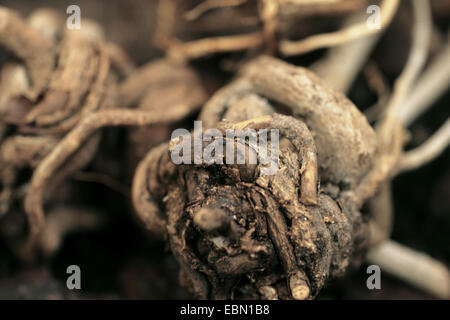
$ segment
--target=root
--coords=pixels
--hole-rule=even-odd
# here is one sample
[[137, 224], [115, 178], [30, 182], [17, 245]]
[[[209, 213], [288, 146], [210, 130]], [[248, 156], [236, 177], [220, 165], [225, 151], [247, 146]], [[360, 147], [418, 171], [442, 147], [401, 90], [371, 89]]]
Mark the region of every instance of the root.
[[312, 36], [308, 38], [298, 41], [292, 41], [284, 40], [280, 42], [280, 51], [282, 55], [289, 56], [303, 54], [307, 52], [322, 48], [341, 45], [352, 41], [378, 33], [382, 30], [387, 28], [393, 17], [398, 7], [400, 0], [384, 0], [381, 5], [380, 11], [381, 13], [381, 29], [371, 29], [367, 27], [366, 22], [356, 24], [336, 32]]
[[405, 281], [410, 284], [441, 299], [449, 299], [450, 295], [450, 272], [446, 266], [440, 262], [425, 254], [411, 249], [395, 242], [391, 240], [387, 240], [374, 247], [368, 254], [368, 262], [380, 266], [381, 269], [394, 276]]
[[261, 46], [264, 42], [264, 34], [259, 32], [243, 35], [216, 37], [203, 39], [182, 43], [178, 43], [170, 47], [168, 53], [168, 57], [174, 61], [181, 62], [220, 52], [240, 51], [242, 50], [249, 49]]
[[25, 209], [27, 213], [30, 224], [30, 238], [29, 243], [31, 247], [44, 226], [43, 193], [50, 178], [71, 155], [82, 146], [85, 141], [89, 137], [97, 130], [106, 126], [140, 126], [149, 125], [157, 123], [167, 123], [184, 117], [191, 111], [189, 107], [180, 106], [174, 113], [162, 113], [158, 110], [147, 111], [129, 110], [107, 110], [94, 113], [82, 119], [77, 126], [64, 137], [61, 141], [43, 161], [39, 165], [34, 172], [32, 177], [29, 191], [25, 199]]
[[[375, 150], [375, 136], [367, 121], [356, 108], [345, 96], [330, 89], [318, 78], [308, 70], [292, 66], [268, 57], [262, 57], [249, 64], [243, 71], [243, 76], [251, 82], [255, 92], [281, 103], [289, 108], [295, 116], [302, 118], [315, 134], [321, 173], [325, 179], [337, 183], [341, 181], [353, 186], [371, 165], [370, 160]], [[343, 125], [330, 127], [329, 123], [339, 123]], [[336, 110], [341, 110], [346, 116], [340, 116]], [[353, 141], [349, 145], [348, 141]]]
[[18, 14], [11, 10], [4, 7], [0, 7], [0, 46], [4, 46], [10, 50], [18, 57], [24, 60], [28, 69], [32, 83], [32, 87], [25, 94], [28, 99], [35, 101], [45, 88], [50, 80], [51, 74], [53, 71], [56, 54], [56, 49], [54, 43], [50, 40], [26, 24], [26, 23]]
[[403, 172], [416, 169], [425, 165], [440, 155], [450, 144], [450, 119], [448, 119], [435, 134], [434, 134], [425, 142], [420, 146], [410, 151], [406, 152], [400, 157], [399, 162], [396, 169], [396, 174], [399, 174]]
[[[314, 297], [329, 277], [342, 274], [348, 265], [351, 256], [358, 251], [353, 241], [363, 243], [358, 236], [353, 235], [354, 229], [360, 230], [360, 215], [342, 203], [343, 211], [331, 197], [318, 193], [318, 184], [316, 151], [313, 137], [306, 125], [292, 117], [272, 114], [235, 123], [225, 122], [216, 124], [224, 134], [226, 129], [240, 130], [253, 129], [278, 129], [283, 141], [278, 172], [270, 176], [259, 175], [260, 169], [246, 165], [240, 167], [202, 163], [197, 165], [175, 166], [169, 158], [168, 151], [174, 149], [164, 144], [151, 151], [136, 172], [133, 184], [133, 198], [138, 215], [151, 231], [160, 237], [165, 225], [172, 251], [180, 264], [183, 284], [194, 288], [193, 292], [198, 297], [219, 299], [228, 298], [243, 292], [236, 284], [250, 276], [262, 280], [266, 274], [279, 275], [276, 280], [245, 289], [258, 296], [273, 290], [271, 297], [284, 296], [284, 290], [290, 293], [287, 298], [306, 299]], [[270, 112], [271, 108], [248, 92], [248, 83], [244, 77], [222, 91], [211, 100], [214, 107], [223, 110], [222, 102], [232, 110], [243, 107], [242, 101], [252, 101], [255, 107]], [[246, 93], [239, 99], [232, 99], [236, 92]], [[205, 281], [211, 285], [211, 290], [205, 291]], [[212, 177], [223, 176], [216, 182]], [[194, 253], [192, 245], [198, 248]]]
[[429, 40], [431, 33], [431, 15], [428, 1], [413, 0], [415, 20], [415, 26], [413, 34], [413, 45], [406, 65], [402, 73], [395, 83], [393, 93], [386, 108], [386, 114], [377, 127], [378, 145], [378, 158], [374, 167], [364, 178], [355, 193], [357, 200], [360, 204], [374, 195], [380, 184], [391, 176], [401, 154], [403, 144], [402, 135], [403, 130], [399, 116], [399, 112], [416, 79], [426, 60]]
[[[51, 81], [49, 90], [42, 102], [35, 106], [26, 116], [26, 124], [21, 128], [22, 132], [56, 133], [65, 132], [71, 129], [79, 120], [81, 116], [97, 110], [101, 105], [102, 100], [105, 99], [105, 93], [107, 84], [107, 80], [110, 70], [110, 61], [105, 48], [102, 44], [93, 46], [86, 43], [86, 36], [81, 36], [75, 33], [73, 35], [70, 31], [61, 47], [63, 47], [60, 56], [60, 64], [61, 68], [55, 71]], [[73, 76], [81, 65], [85, 66], [82, 76], [76, 77]], [[77, 54], [73, 53], [75, 48], [84, 48], [76, 50]], [[83, 104], [82, 99], [85, 99]]]
[[[342, 45], [331, 48], [327, 53], [326, 56], [315, 63], [309, 68], [313, 71], [326, 83], [336, 90], [347, 93], [354, 81], [358, 73], [366, 62], [372, 51], [379, 39], [380, 34], [375, 34], [375, 35], [364, 37]], [[354, 14], [345, 22], [345, 26], [353, 24], [356, 21], [361, 20], [361, 14]]]
[[415, 121], [422, 114], [427, 111], [440, 96], [447, 90], [450, 85], [450, 35], [449, 33], [447, 43], [441, 52], [430, 64], [415, 84], [413, 89], [401, 108], [400, 115], [401, 120], [405, 127], [407, 127]]
[[206, 0], [184, 14], [184, 18], [189, 21], [190, 20], [195, 20], [203, 14], [208, 11], [214, 9], [225, 7], [239, 6], [248, 1], [249, 0]]

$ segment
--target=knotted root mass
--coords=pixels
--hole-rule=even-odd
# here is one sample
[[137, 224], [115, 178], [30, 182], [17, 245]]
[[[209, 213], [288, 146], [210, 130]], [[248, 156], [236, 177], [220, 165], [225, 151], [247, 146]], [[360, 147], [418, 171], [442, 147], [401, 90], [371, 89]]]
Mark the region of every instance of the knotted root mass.
[[[169, 58], [180, 61], [193, 59], [220, 52], [227, 52], [246, 51], [251, 55], [257, 52], [273, 53], [278, 50], [279, 43], [292, 37], [298, 37], [299, 33], [305, 35], [323, 27], [321, 23], [317, 23], [317, 18], [333, 16], [341, 17], [353, 12], [363, 9], [366, 4], [366, 0], [311, 1], [295, 0], [207, 0], [202, 2], [189, 0], [161, 0], [158, 5], [156, 27], [154, 41], [157, 46], [166, 51]], [[313, 17], [315, 18], [312, 29], [308, 30], [304, 20]]]
[[[302, 68], [294, 67], [269, 57], [261, 57], [245, 66], [239, 78], [215, 94], [204, 107], [200, 116], [206, 128], [219, 128], [223, 139], [218, 141], [235, 145], [234, 150], [245, 150], [245, 164], [225, 164], [228, 150], [219, 155], [222, 161], [175, 165], [170, 157], [180, 139], [164, 144], [151, 150], [137, 168], [133, 185], [133, 202], [139, 217], [154, 234], [169, 241], [171, 250], [180, 264], [180, 282], [199, 298], [261, 298], [266, 299], [283, 298], [306, 299], [315, 297], [328, 279], [342, 274], [351, 263], [357, 264], [367, 242], [368, 236], [366, 223], [361, 215], [353, 191], [370, 168], [375, 148], [375, 135], [368, 123], [352, 103], [342, 95], [328, 88], [312, 73]], [[278, 171], [271, 175], [262, 174], [266, 164], [250, 164], [250, 154], [262, 151], [246, 140], [232, 139], [226, 133], [228, 129], [237, 130], [258, 129], [277, 129], [279, 133]], [[291, 116], [278, 114], [276, 110], [287, 110]], [[267, 138], [268, 145], [273, 145], [272, 138]], [[203, 142], [203, 151], [209, 146]]]
[[[52, 10], [36, 10], [25, 20], [12, 10], [0, 6], [0, 45], [10, 52], [11, 56], [4, 64], [0, 74], [0, 119], [6, 134], [0, 138], [0, 158], [1, 170], [0, 174], [1, 196], [0, 214], [7, 214], [13, 203], [23, 197], [26, 193], [18, 191], [27, 186], [29, 175], [48, 155], [58, 144], [62, 137], [76, 125], [82, 118], [99, 110], [113, 108], [117, 102], [118, 97], [117, 82], [120, 76], [111, 68], [110, 45], [105, 42], [101, 27], [95, 23], [86, 19], [81, 30], [70, 30], [64, 27], [65, 17]], [[67, 176], [85, 166], [95, 154], [99, 140], [99, 135], [94, 135], [60, 166], [49, 182], [49, 188], [64, 180]], [[29, 215], [29, 227], [33, 235], [44, 222]]]

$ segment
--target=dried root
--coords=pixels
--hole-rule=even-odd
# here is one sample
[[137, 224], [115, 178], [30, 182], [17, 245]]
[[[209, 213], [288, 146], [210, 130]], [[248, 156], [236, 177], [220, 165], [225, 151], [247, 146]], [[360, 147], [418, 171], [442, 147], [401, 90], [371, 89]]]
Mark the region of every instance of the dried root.
[[[282, 298], [306, 299], [315, 297], [328, 278], [342, 274], [351, 263], [357, 263], [368, 241], [367, 227], [356, 205], [348, 195], [356, 186], [371, 165], [375, 146], [374, 132], [356, 108], [346, 98], [323, 85], [319, 79], [307, 70], [291, 66], [271, 58], [263, 57], [248, 64], [238, 79], [215, 94], [203, 109], [200, 118], [206, 128], [219, 128], [227, 142], [226, 129], [279, 129], [280, 138], [279, 169], [274, 175], [262, 175], [263, 165], [233, 165], [201, 163], [193, 165], [175, 165], [169, 157], [175, 142], [163, 144], [149, 152], [136, 171], [133, 187], [133, 202], [139, 217], [154, 234], [169, 241], [172, 252], [179, 262], [181, 283], [199, 298]], [[336, 136], [353, 146], [348, 153], [330, 152]], [[233, 140], [234, 145], [243, 144], [247, 154], [258, 153], [249, 143]], [[338, 191], [330, 192], [319, 183], [319, 175], [321, 182], [334, 183]], [[274, 113], [282, 104], [294, 117]], [[320, 120], [328, 113], [327, 127]], [[345, 176], [340, 176], [341, 170], [347, 170]], [[348, 171], [350, 166], [360, 171]], [[226, 152], [220, 157], [227, 158]], [[354, 160], [358, 165], [350, 164]]]
[[450, 298], [450, 272], [447, 266], [441, 262], [424, 253], [416, 251], [410, 248], [400, 244], [392, 240], [386, 240], [371, 250], [368, 254], [367, 258], [368, 262], [379, 265], [382, 270], [424, 291], [429, 293], [438, 298], [446, 300]]
[[381, 5], [380, 12], [381, 26], [379, 29], [375, 28], [368, 28], [365, 20], [362, 22], [333, 33], [316, 35], [299, 41], [293, 41], [285, 40], [280, 43], [280, 52], [285, 56], [297, 55], [321, 48], [335, 46], [351, 42], [352, 41], [379, 33], [381, 29], [386, 29], [397, 10], [400, 0], [384, 0]]
[[377, 153], [377, 163], [365, 177], [356, 191], [356, 195], [357, 201], [361, 204], [366, 200], [372, 197], [383, 182], [389, 180], [393, 175], [397, 164], [402, 152], [403, 144], [403, 129], [400, 116], [400, 112], [413, 85], [426, 61], [427, 56], [432, 24], [429, 3], [425, 1], [413, 0], [413, 5], [416, 24], [413, 33], [413, 45], [407, 62], [405, 68], [395, 83], [393, 92], [387, 104], [385, 114], [378, 124], [376, 129], [378, 138]]
[[422, 166], [430, 161], [434, 159], [442, 153], [450, 144], [450, 120], [448, 119], [436, 133], [432, 136], [422, 145], [413, 150], [404, 153], [401, 157], [397, 165], [396, 173], [399, 173], [403, 171], [412, 170]]
[[331, 89], [311, 72], [305, 69], [289, 65], [281, 61], [267, 57], [260, 57], [243, 68], [242, 78], [222, 90], [211, 99], [202, 111], [200, 118], [207, 128], [214, 127], [216, 123], [227, 110], [231, 100], [244, 95], [248, 92], [254, 92], [285, 106], [289, 109], [289, 113], [304, 120], [313, 133], [319, 153], [319, 170], [324, 181], [353, 187], [368, 170], [371, 165], [376, 146], [375, 134], [365, 118], [351, 102], [342, 94]]
[[9, 210], [13, 200], [14, 192], [18, 187], [19, 179], [19, 173], [25, 168], [30, 167], [34, 168], [52, 149], [57, 144], [57, 140], [55, 137], [47, 136], [40, 136], [34, 137], [30, 136], [16, 135], [5, 139], [0, 146], [0, 180], [2, 185], [2, 189], [0, 195], [1, 202], [0, 209], [0, 216], [5, 215]]
[[[118, 76], [111, 71], [108, 45], [104, 40], [101, 28], [93, 22], [86, 20], [82, 30], [71, 30], [63, 28], [65, 18], [52, 10], [38, 10], [24, 20], [11, 10], [0, 7], [0, 44], [10, 51], [21, 62], [11, 59], [6, 61], [0, 73], [0, 120], [7, 128], [7, 133], [0, 146], [0, 158], [2, 173], [0, 178], [1, 190], [1, 208], [3, 215], [9, 211], [14, 197], [23, 193], [17, 191], [27, 184], [23, 173], [36, 168], [58, 144], [62, 137], [84, 117], [97, 111], [114, 107], [118, 96], [117, 83]], [[100, 136], [94, 136], [64, 163], [48, 182], [49, 190], [68, 176], [86, 165], [96, 152]], [[29, 227], [31, 231], [35, 229], [35, 221], [30, 219]]]
[[[33, 173], [30, 188], [25, 200], [25, 209], [29, 217], [31, 229], [29, 243], [29, 247], [33, 246], [44, 227], [43, 197], [50, 180], [74, 154], [78, 153], [96, 131], [106, 126], [128, 126], [145, 127], [156, 124], [165, 125], [182, 120], [197, 109], [206, 96], [201, 86], [198, 78], [190, 69], [172, 65], [162, 60], [133, 71], [120, 87], [120, 98], [125, 107], [138, 106], [138, 109], [127, 109], [103, 110], [91, 113], [83, 117], [79, 122], [58, 144], [52, 151], [39, 165]], [[135, 140], [134, 145], [138, 150], [152, 142], [146, 136], [149, 131], [134, 131], [130, 136], [135, 137], [141, 135], [142, 139]]]
[[[286, 38], [295, 34], [297, 24], [306, 17], [317, 16], [347, 14], [364, 8], [365, 0], [353, 0], [291, 1], [279, 0], [275, 1], [259, 0], [250, 1], [246, 0], [207, 0], [197, 4], [193, 1], [168, 0], [159, 2], [157, 17], [157, 27], [154, 38], [155, 44], [166, 52], [169, 58], [179, 62], [197, 58], [215, 53], [226, 52], [259, 50], [264, 47], [267, 54], [271, 54], [277, 51], [278, 43], [277, 38]], [[232, 18], [233, 24], [229, 23]]]
[[[15, 12], [4, 7], [0, 7], [0, 46], [8, 48], [16, 56], [24, 61], [28, 69], [32, 87], [27, 89], [23, 94], [32, 101], [35, 101], [44, 90], [50, 80], [51, 75], [54, 67], [56, 55], [56, 45], [53, 41], [35, 29], [30, 26]], [[56, 26], [51, 24], [50, 29]], [[53, 24], [53, 19], [48, 22]]]
[[[350, 265], [358, 265], [367, 247], [377, 244], [388, 251], [372, 252], [371, 258], [381, 263], [403, 249], [383, 240], [388, 237], [392, 227], [390, 180], [397, 173], [420, 166], [436, 156], [449, 145], [449, 120], [421, 147], [403, 154], [403, 125], [408, 125], [444, 90], [448, 81], [448, 46], [420, 80], [415, 82], [426, 59], [431, 23], [427, 1], [413, 0], [415, 24], [411, 54], [374, 131], [360, 112], [344, 95], [330, 88], [347, 91], [370, 53], [380, 31], [353, 21], [367, 5], [366, 0], [221, 0], [191, 1], [165, 0], [159, 2], [155, 44], [166, 52], [167, 57], [137, 68], [119, 46], [106, 42], [99, 26], [85, 19], [80, 31], [64, 30], [62, 16], [50, 10], [37, 10], [25, 20], [11, 10], [0, 6], [0, 45], [12, 53], [0, 69], [0, 218], [11, 212], [11, 208], [24, 198], [30, 235], [23, 254], [28, 258], [36, 247], [49, 256], [58, 249], [62, 237], [74, 227], [91, 227], [99, 224], [95, 214], [86, 214], [65, 207], [50, 215], [45, 229], [44, 205], [46, 198], [61, 182], [88, 164], [96, 153], [101, 136], [98, 130], [108, 126], [132, 126], [128, 131], [127, 165], [132, 172], [139, 161], [133, 180], [132, 199], [138, 217], [152, 234], [167, 241], [180, 267], [180, 282], [199, 298], [230, 299], [310, 299], [316, 296], [329, 279], [342, 275]], [[326, 76], [322, 80], [311, 72], [267, 56], [261, 56], [243, 65], [234, 81], [220, 90], [206, 103], [207, 93], [198, 74], [182, 62], [218, 52], [247, 51], [247, 59], [258, 53], [292, 55], [344, 44], [311, 68]], [[196, 113], [206, 101], [199, 117], [206, 129], [216, 128], [225, 149], [218, 162], [197, 161], [195, 150], [190, 150], [194, 165], [174, 164], [171, 157], [181, 139], [164, 143], [171, 130]], [[249, 158], [261, 156], [261, 150], [249, 141], [229, 137], [226, 132], [230, 130], [277, 130], [280, 140], [277, 159], [267, 163], [251, 164]], [[306, 30], [298, 35], [296, 26], [309, 16], [344, 15], [355, 13], [350, 23], [337, 32], [315, 35], [299, 41], [289, 41], [312, 34]], [[381, 5], [383, 31], [396, 13], [399, 1], [383, 0]], [[223, 164], [230, 154], [228, 143], [234, 147], [231, 156], [243, 154], [243, 164]], [[126, 194], [128, 190], [107, 175], [100, 177]], [[370, 198], [368, 209], [376, 213], [370, 218], [361, 214], [361, 206]], [[336, 64], [351, 51], [354, 59], [344, 66]], [[263, 174], [272, 165], [278, 166], [274, 175]], [[275, 146], [274, 137], [266, 137], [267, 145]], [[448, 280], [448, 270], [438, 266], [444, 276]], [[210, 147], [203, 140], [202, 155]], [[402, 257], [409, 263], [414, 255]], [[419, 281], [416, 285], [433, 290]], [[437, 86], [429, 79], [439, 79]]]
[[[146, 111], [158, 111], [170, 114], [174, 113], [177, 114], [177, 109], [183, 109], [186, 105], [191, 113], [196, 113], [207, 99], [207, 94], [200, 77], [193, 69], [187, 66], [173, 64], [165, 59], [160, 59], [149, 63], [132, 72], [120, 86], [121, 105], [125, 108], [131, 108]], [[133, 176], [134, 171], [138, 163], [145, 155], [149, 149], [165, 141], [173, 128], [166, 123], [164, 123], [138, 128], [130, 128], [128, 136], [128, 164], [130, 176]], [[179, 124], [185, 117], [173, 118], [173, 122]]]

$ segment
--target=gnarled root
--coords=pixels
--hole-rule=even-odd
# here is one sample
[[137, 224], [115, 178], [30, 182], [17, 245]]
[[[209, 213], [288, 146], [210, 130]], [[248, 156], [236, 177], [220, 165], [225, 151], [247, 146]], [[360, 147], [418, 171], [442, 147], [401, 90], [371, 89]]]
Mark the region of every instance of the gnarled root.
[[[23, 178], [17, 179], [25, 169], [33, 170], [41, 164], [54, 149], [63, 136], [84, 117], [98, 110], [112, 108], [116, 102], [118, 94], [117, 85], [117, 76], [111, 71], [108, 47], [103, 38], [102, 29], [93, 22], [85, 19], [82, 30], [63, 30], [65, 18], [53, 10], [36, 10], [25, 21], [12, 10], [0, 7], [0, 44], [22, 61], [7, 60], [0, 74], [0, 120], [8, 129], [8, 134], [0, 146], [0, 160], [2, 164], [2, 173], [0, 177], [0, 186], [2, 190], [0, 208], [5, 215], [10, 208], [11, 197], [23, 196], [23, 192], [16, 192], [28, 183]], [[94, 136], [83, 144], [79, 150], [59, 167], [59, 171], [51, 176], [47, 183], [52, 187], [86, 165], [96, 152], [100, 136]], [[33, 235], [43, 223], [42, 217], [29, 215], [29, 229]]]
[[164, 144], [152, 150], [137, 169], [133, 189], [133, 198], [138, 215], [155, 234], [168, 238], [172, 251], [180, 264], [182, 281], [198, 298], [265, 298], [264, 292], [270, 291], [280, 298], [308, 299], [315, 296], [328, 278], [342, 274], [350, 263], [353, 254], [361, 249], [361, 238], [353, 236], [353, 226], [362, 218], [353, 212], [342, 202], [334, 200], [318, 189], [316, 150], [311, 133], [303, 123], [290, 117], [275, 114], [228, 126], [224, 123], [222, 128], [263, 128], [280, 130], [281, 144], [278, 172], [272, 176], [261, 175], [261, 165], [211, 165], [205, 164], [176, 166], [169, 160], [170, 145]]

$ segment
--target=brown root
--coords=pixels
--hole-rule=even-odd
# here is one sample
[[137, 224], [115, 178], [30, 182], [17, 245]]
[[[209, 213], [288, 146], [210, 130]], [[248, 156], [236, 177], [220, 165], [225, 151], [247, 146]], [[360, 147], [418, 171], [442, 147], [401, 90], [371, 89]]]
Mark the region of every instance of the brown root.
[[[233, 123], [225, 122], [217, 124], [225, 136], [226, 129], [278, 129], [281, 137], [279, 167], [277, 174], [270, 176], [261, 175], [262, 166], [240, 165], [223, 165], [202, 163], [195, 165], [173, 165], [169, 153], [173, 150], [174, 140], [170, 145], [164, 144], [152, 150], [138, 167], [133, 185], [133, 197], [136, 211], [149, 230], [161, 237], [168, 237], [172, 251], [180, 264], [180, 276], [184, 285], [191, 288], [193, 294], [200, 298], [262, 298], [272, 291], [272, 296], [299, 299], [307, 299], [315, 296], [328, 278], [342, 274], [350, 263], [351, 257], [364, 247], [361, 235], [353, 230], [361, 230], [361, 216], [343, 201], [338, 203], [330, 197], [317, 191], [318, 185], [316, 151], [313, 137], [304, 123], [291, 117], [274, 114]], [[268, 274], [277, 276], [270, 281], [266, 278]], [[256, 100], [255, 106], [261, 106], [260, 101]]]
[[26, 63], [32, 83], [32, 87], [25, 94], [28, 99], [35, 101], [39, 95], [43, 92], [49, 81], [54, 68], [56, 52], [55, 44], [49, 39], [42, 35], [36, 30], [31, 27], [14, 11], [0, 6], [0, 45], [9, 49], [18, 57], [22, 59]]
[[375, 152], [376, 144], [376, 138], [374, 132], [363, 115], [358, 110], [344, 95], [331, 89], [311, 72], [305, 69], [289, 65], [281, 61], [268, 57], [262, 57], [251, 62], [245, 67], [240, 78], [214, 96], [201, 112], [200, 119], [204, 121], [205, 127], [214, 127], [214, 121], [219, 121], [233, 97], [238, 97], [246, 92], [253, 92], [282, 104], [288, 108], [293, 115], [304, 120], [313, 133], [316, 142], [322, 179], [338, 184], [343, 183], [348, 186], [355, 186], [372, 164], [371, 160]]

